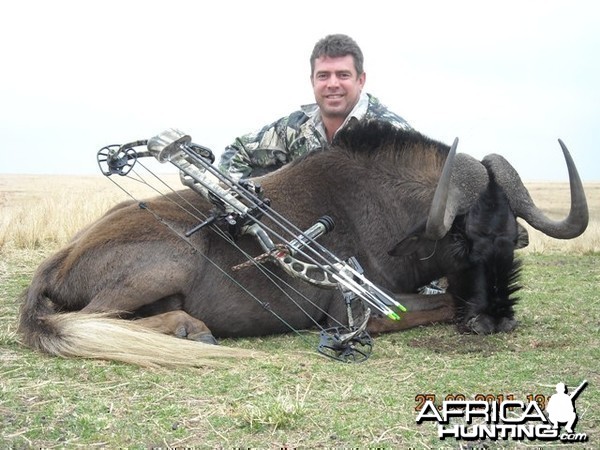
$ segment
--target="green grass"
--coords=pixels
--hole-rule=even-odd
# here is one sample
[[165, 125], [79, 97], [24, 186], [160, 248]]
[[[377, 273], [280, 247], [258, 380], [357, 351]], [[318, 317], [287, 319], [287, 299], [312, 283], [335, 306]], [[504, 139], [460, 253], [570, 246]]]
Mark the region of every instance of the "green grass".
[[[0, 448], [159, 448], [196, 446], [202, 448], [356, 447], [403, 448], [458, 448], [469, 443], [438, 439], [433, 424], [415, 424], [418, 394], [433, 394], [439, 400], [447, 395], [512, 394], [521, 401], [528, 395], [551, 395], [557, 382], [563, 381], [572, 389], [586, 378], [590, 383], [576, 401], [579, 421], [575, 430], [589, 435], [587, 444], [569, 444], [566, 448], [598, 448], [600, 444], [600, 308], [598, 255], [526, 255], [524, 259], [523, 289], [516, 313], [521, 325], [514, 333], [489, 336], [459, 335], [451, 325], [421, 328], [376, 338], [372, 357], [364, 364], [346, 365], [320, 357], [309, 342], [317, 343], [317, 334], [308, 334], [306, 340], [294, 335], [225, 341], [226, 345], [260, 349], [269, 355], [262, 359], [236, 362], [231, 367], [215, 369], [148, 369], [111, 362], [47, 357], [20, 346], [16, 333], [17, 298], [45, 253], [21, 250], [1, 253], [0, 279]], [[489, 448], [513, 448], [523, 444], [485, 441]], [[535, 441], [528, 446], [550, 448], [552, 443]]]

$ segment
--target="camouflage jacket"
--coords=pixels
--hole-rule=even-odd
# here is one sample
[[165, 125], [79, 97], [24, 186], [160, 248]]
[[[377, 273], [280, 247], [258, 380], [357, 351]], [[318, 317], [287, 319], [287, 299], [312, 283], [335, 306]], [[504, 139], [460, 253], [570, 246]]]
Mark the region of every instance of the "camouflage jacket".
[[[272, 171], [313, 150], [329, 147], [317, 104], [305, 105], [299, 110], [266, 126], [259, 131], [236, 138], [234, 143], [225, 148], [219, 163], [219, 169], [230, 176], [235, 180], [252, 176], [259, 176]], [[410, 125], [402, 118], [389, 110], [373, 95], [362, 93], [357, 104], [346, 119], [341, 128], [346, 127], [352, 120], [373, 119], [387, 121], [400, 128], [411, 129]]]

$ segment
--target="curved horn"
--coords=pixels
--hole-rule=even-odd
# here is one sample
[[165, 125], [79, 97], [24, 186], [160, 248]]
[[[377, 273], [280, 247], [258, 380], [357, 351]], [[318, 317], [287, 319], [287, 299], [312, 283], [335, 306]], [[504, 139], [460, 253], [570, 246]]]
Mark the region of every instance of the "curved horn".
[[432, 240], [438, 240], [445, 236], [451, 227], [456, 216], [467, 211], [486, 188], [489, 180], [486, 168], [478, 161], [469, 155], [461, 154], [456, 155], [456, 149], [458, 142], [458, 138], [456, 138], [450, 150], [444, 165], [440, 179], [434, 195], [426, 225], [425, 237]]
[[569, 152], [564, 143], [559, 138], [559, 143], [562, 149], [567, 166], [569, 175], [571, 198], [571, 205], [569, 215], [563, 221], [555, 221], [548, 218], [534, 203], [528, 191], [523, 184], [520, 177], [514, 168], [502, 157], [498, 155], [487, 155], [482, 162], [491, 172], [500, 186], [504, 189], [512, 209], [517, 216], [522, 218], [533, 227], [547, 235], [559, 239], [570, 239], [581, 235], [587, 227], [589, 220], [589, 214], [584, 189], [575, 165]]
[[427, 220], [426, 227], [425, 236], [430, 239], [438, 239], [444, 236], [450, 228], [451, 222], [447, 227], [446, 220], [446, 211], [451, 179], [452, 170], [456, 153], [456, 148], [459, 141], [456, 137], [450, 149], [442, 170], [441, 176], [435, 191]]

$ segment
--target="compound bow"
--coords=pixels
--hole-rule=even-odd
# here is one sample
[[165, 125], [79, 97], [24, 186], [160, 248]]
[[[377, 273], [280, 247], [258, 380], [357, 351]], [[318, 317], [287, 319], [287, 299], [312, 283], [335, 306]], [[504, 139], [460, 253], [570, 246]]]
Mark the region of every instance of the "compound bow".
[[[161, 163], [169, 162], [179, 170], [181, 182], [211, 201], [216, 207], [211, 216], [184, 234], [186, 238], [207, 226], [217, 223], [225, 224], [230, 235], [246, 234], [254, 237], [265, 253], [258, 257], [248, 257], [249, 261], [234, 268], [238, 269], [247, 265], [257, 265], [266, 260], [273, 261], [288, 274], [319, 287], [337, 289], [342, 293], [346, 305], [348, 325], [321, 329], [318, 351], [326, 356], [343, 361], [364, 361], [370, 356], [372, 349], [372, 340], [366, 329], [371, 307], [392, 320], [400, 320], [399, 312], [407, 311], [402, 305], [366, 278], [360, 265], [354, 256], [344, 261], [320, 244], [317, 239], [334, 228], [335, 224], [329, 216], [320, 217], [315, 224], [304, 232], [270, 207], [268, 199], [263, 199], [260, 188], [247, 181], [238, 182], [214, 168], [214, 156], [211, 149], [192, 143], [190, 136], [175, 129], [169, 129], [155, 137], [122, 145], [109, 145], [98, 151], [97, 160], [102, 173], [107, 176], [115, 174], [126, 177], [140, 158], [152, 156]], [[358, 298], [368, 306], [360, 323], [356, 325], [352, 312], [351, 303]], [[261, 217], [267, 217], [282, 231], [278, 232], [261, 221]], [[138, 152], [135, 147], [145, 146], [147, 150]], [[273, 244], [273, 237], [283, 244]]]

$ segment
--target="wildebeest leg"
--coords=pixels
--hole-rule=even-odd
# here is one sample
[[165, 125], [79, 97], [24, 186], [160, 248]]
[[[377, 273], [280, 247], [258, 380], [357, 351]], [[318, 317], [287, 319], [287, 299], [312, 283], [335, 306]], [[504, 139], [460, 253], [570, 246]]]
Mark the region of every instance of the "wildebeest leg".
[[172, 335], [179, 338], [183, 338], [211, 344], [218, 344], [208, 327], [201, 321], [193, 317], [181, 310], [176, 310], [136, 320], [137, 323], [143, 326], [157, 331], [162, 333]]
[[[132, 270], [124, 277], [117, 282], [106, 284], [92, 297], [87, 305], [81, 311], [85, 313], [98, 313], [113, 312], [127, 314], [136, 314], [141, 308], [160, 303], [164, 304], [184, 296], [180, 289], [189, 282], [189, 268], [182, 266], [167, 266], [163, 267], [149, 266], [136, 271]], [[181, 308], [172, 306], [167, 309], [143, 315], [147, 316]], [[176, 301], [172, 301], [170, 305], [175, 305]]]
[[375, 334], [399, 331], [423, 325], [429, 325], [435, 323], [445, 323], [452, 322], [455, 316], [454, 299], [452, 295], [446, 293], [442, 294], [431, 295], [413, 294], [394, 294], [394, 298], [400, 303], [407, 308], [407, 312], [401, 315], [402, 319], [398, 321], [394, 321], [380, 315], [372, 314], [368, 327], [369, 332]]
[[182, 295], [179, 289], [186, 284], [186, 271], [181, 269], [176, 272], [172, 270], [168, 277], [159, 272], [138, 273], [121, 283], [106, 287], [94, 296], [88, 305], [80, 311], [84, 313], [114, 313], [125, 318], [134, 318], [138, 324], [171, 335], [212, 344], [217, 343], [207, 326], [201, 321], [191, 316], [182, 309]]

